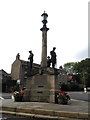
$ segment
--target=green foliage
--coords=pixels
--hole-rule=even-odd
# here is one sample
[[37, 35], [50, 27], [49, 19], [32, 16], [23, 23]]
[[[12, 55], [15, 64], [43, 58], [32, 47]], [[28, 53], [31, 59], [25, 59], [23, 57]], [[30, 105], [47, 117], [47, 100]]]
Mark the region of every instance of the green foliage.
[[79, 85], [81, 84], [73, 83], [69, 83], [71, 84], [62, 84], [61, 87], [62, 92], [63, 90], [66, 91], [82, 91], [83, 90], [83, 86]]
[[64, 68], [68, 73], [72, 73], [77, 72], [77, 64], [79, 63], [75, 62], [70, 62], [65, 64], [64, 63]]
[[[89, 81], [90, 75], [90, 58], [86, 58], [86, 59], [81, 61], [81, 62], [78, 63], [78, 71], [81, 75], [82, 84], [83, 83], [85, 82], [86, 87], [88, 87], [89, 86], [90, 88], [90, 79]], [[85, 80], [85, 81], [84, 82], [84, 80]]]
[[64, 63], [64, 67], [70, 67], [74, 65], [76, 63], [72, 62], [70, 62], [65, 64]]
[[[76, 78], [76, 82], [79, 84], [81, 84], [81, 83], [86, 85], [86, 87], [90, 87], [90, 79], [89, 81], [90, 75], [90, 58], [86, 58], [86, 59], [79, 62], [71, 62], [64, 64], [64, 69], [65, 69], [70, 72], [69, 70], [71, 69], [72, 75], [73, 73], [76, 74], [78, 73], [79, 76]], [[74, 79], [75, 79], [75, 78], [74, 77]]]

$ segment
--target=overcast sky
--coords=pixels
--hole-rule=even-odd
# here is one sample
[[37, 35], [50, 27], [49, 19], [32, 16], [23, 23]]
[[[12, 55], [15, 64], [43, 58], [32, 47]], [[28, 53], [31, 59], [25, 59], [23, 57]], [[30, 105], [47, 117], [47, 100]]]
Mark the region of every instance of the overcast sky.
[[47, 32], [47, 39], [48, 45], [47, 49], [48, 53], [46, 54], [50, 55], [50, 51], [51, 51], [53, 47], [56, 47], [57, 61], [57, 67], [58, 67], [68, 62], [77, 62], [88, 57], [88, 0], [0, 0], [0, 69], [4, 69], [6, 72], [10, 73], [11, 71], [11, 65], [14, 61], [16, 58], [16, 54], [20, 52], [20, 58], [27, 61], [29, 55], [28, 51], [31, 50], [34, 54], [34, 62], [36, 63], [40, 63], [41, 61], [41, 51], [42, 37], [42, 33], [40, 30], [41, 26], [42, 28], [42, 24], [41, 19], [42, 21], [41, 14], [45, 11], [46, 11], [48, 15], [48, 22], [47, 27], [51, 29]]

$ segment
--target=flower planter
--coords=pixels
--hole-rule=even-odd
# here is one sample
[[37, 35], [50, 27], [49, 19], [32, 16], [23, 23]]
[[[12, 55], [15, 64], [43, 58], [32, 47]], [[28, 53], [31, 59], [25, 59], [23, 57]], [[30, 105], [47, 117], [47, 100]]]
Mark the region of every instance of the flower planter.
[[62, 91], [56, 91], [55, 94], [55, 102], [59, 104], [64, 104], [64, 105], [68, 104], [68, 102], [70, 99], [70, 97], [66, 92]]
[[15, 91], [13, 95], [14, 97], [14, 101], [18, 102], [22, 102], [23, 100], [24, 91]]
[[64, 105], [68, 104], [68, 100], [59, 99], [58, 97], [58, 104], [64, 104]]
[[15, 102], [22, 102], [22, 96], [20, 97], [14, 97]]

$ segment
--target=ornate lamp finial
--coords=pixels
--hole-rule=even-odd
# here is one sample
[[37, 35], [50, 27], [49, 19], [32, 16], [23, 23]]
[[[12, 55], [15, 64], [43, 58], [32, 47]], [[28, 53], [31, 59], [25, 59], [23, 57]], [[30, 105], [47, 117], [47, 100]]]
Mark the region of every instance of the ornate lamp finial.
[[48, 15], [49, 14], [45, 13], [45, 10], [44, 12], [41, 16], [43, 17], [43, 20], [42, 21], [45, 26], [47, 22], [47, 20]]

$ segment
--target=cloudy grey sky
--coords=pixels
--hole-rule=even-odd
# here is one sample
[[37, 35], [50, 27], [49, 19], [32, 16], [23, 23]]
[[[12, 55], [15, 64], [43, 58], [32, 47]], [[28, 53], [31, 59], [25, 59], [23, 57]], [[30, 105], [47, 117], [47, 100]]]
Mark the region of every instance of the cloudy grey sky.
[[42, 26], [41, 18], [41, 14], [45, 11], [44, 10], [48, 13], [48, 22], [47, 27], [50, 28], [47, 35], [48, 46], [47, 51], [48, 49], [48, 56], [53, 47], [56, 47], [57, 59], [57, 67], [64, 64], [64, 63], [71, 62], [77, 62], [88, 57], [88, 1], [86, 0], [1, 0], [0, 3], [0, 69], [3, 69], [9, 73], [11, 72], [11, 65], [15, 59], [17, 53], [20, 53], [20, 57], [24, 60], [28, 60], [29, 53], [27, 51], [32, 50], [34, 54], [34, 62], [40, 64], [41, 60], [41, 52], [42, 34], [40, 30]]

